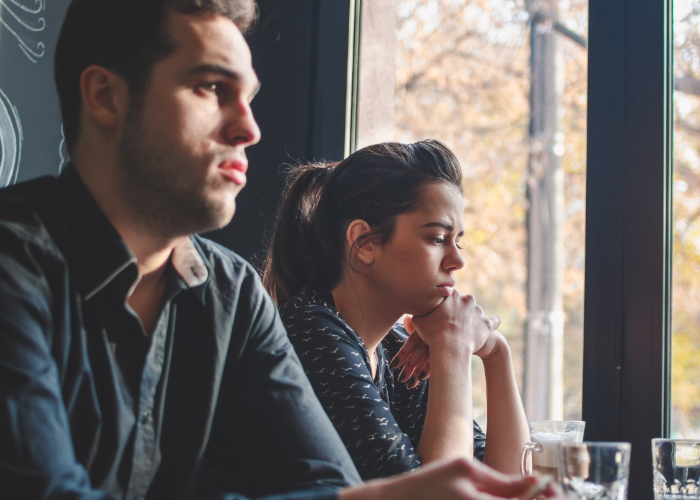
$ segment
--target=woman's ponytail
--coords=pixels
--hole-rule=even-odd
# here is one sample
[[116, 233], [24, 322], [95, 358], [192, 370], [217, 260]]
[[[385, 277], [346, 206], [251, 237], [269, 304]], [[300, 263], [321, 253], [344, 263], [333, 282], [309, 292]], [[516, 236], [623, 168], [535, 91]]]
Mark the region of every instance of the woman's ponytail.
[[316, 232], [316, 214], [322, 190], [336, 163], [314, 163], [296, 167], [290, 171], [274, 230], [269, 245], [268, 254], [263, 267], [263, 284], [275, 302], [280, 305], [287, 301], [302, 287], [309, 284], [317, 284], [316, 271], [319, 260], [327, 256], [319, 255], [323, 247]]

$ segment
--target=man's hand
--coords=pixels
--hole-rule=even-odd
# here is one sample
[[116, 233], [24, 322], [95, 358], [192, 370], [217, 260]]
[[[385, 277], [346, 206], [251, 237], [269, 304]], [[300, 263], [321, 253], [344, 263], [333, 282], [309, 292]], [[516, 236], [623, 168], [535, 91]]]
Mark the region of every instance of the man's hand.
[[368, 500], [489, 500], [506, 499], [533, 500], [535, 496], [549, 500], [565, 500], [559, 489], [551, 485], [542, 484], [540, 479], [534, 476], [522, 477], [504, 475], [476, 461], [469, 461], [465, 459], [458, 459], [445, 462], [438, 462], [424, 466], [413, 472], [387, 480], [370, 481], [360, 486], [340, 491], [339, 500], [363, 499]]

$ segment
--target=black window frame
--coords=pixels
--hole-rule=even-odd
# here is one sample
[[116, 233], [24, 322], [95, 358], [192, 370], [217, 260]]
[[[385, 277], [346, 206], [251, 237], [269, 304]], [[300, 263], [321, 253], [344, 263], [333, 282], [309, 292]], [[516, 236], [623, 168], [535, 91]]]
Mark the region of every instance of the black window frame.
[[588, 133], [583, 399], [583, 419], [587, 422], [586, 439], [600, 441], [626, 441], [632, 443], [629, 499], [652, 500], [651, 438], [669, 436], [670, 424], [672, 204], [673, 152], [673, 79], [672, 0], [589, 0]]

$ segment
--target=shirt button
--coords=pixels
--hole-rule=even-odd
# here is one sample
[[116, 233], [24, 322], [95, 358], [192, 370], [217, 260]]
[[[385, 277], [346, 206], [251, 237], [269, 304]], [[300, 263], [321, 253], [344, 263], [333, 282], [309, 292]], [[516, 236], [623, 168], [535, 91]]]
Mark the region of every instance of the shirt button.
[[142, 413], [142, 417], [141, 421], [143, 425], [144, 424], [148, 421], [150, 414], [150, 412], [149, 411], [145, 411]]

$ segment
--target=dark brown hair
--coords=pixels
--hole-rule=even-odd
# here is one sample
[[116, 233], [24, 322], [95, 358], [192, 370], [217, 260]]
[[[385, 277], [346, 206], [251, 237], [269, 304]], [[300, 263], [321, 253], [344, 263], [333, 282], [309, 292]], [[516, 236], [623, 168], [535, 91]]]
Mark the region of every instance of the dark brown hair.
[[371, 238], [380, 245], [386, 243], [393, 233], [396, 217], [419, 208], [421, 200], [421, 191], [428, 183], [447, 182], [456, 186], [461, 190], [462, 170], [457, 158], [443, 143], [431, 139], [410, 144], [383, 143], [362, 148], [339, 163], [314, 163], [296, 167], [290, 172], [263, 269], [263, 282], [267, 290], [279, 306], [298, 292], [301, 287], [309, 285], [318, 290], [330, 290], [339, 282], [346, 257], [345, 246], [345, 235], [348, 225], [354, 220], [364, 220], [370, 227], [370, 231], [362, 236], [354, 245], [360, 244], [361, 239]]
[[73, 0], [68, 9], [56, 47], [54, 73], [60, 104], [67, 149], [72, 154], [78, 139], [82, 99], [79, 83], [82, 72], [90, 65], [98, 65], [115, 72], [124, 78], [129, 88], [131, 106], [139, 106], [150, 81], [153, 66], [175, 50], [175, 44], [170, 38], [165, 27], [168, 12], [198, 15], [220, 15], [230, 18], [244, 34], [256, 19], [257, 7], [254, 0]]

